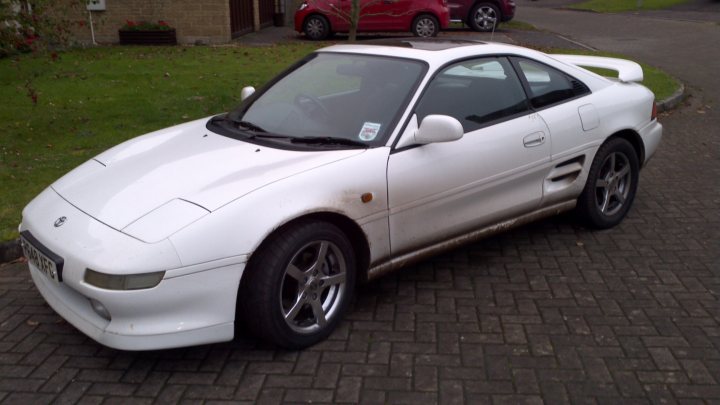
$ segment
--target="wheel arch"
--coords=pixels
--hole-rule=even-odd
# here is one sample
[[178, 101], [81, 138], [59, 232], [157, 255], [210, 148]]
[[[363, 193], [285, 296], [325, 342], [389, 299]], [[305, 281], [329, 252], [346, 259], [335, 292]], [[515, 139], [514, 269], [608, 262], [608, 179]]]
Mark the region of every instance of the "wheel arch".
[[473, 15], [473, 11], [478, 4], [487, 3], [494, 5], [497, 9], [499, 13], [498, 20], [502, 20], [504, 17], [504, 13], [500, 3], [498, 0], [477, 0], [472, 3], [471, 7], [469, 7], [467, 13], [465, 21], [468, 22], [472, 19]]
[[370, 246], [365, 233], [357, 223], [348, 217], [339, 213], [327, 211], [322, 211], [305, 214], [288, 220], [268, 234], [265, 237], [254, 250], [247, 261], [250, 262], [257, 251], [262, 248], [265, 243], [275, 235], [299, 222], [316, 220], [330, 223], [338, 227], [348, 238], [355, 252], [356, 256], [358, 274], [356, 279], [360, 282], [366, 281], [370, 260]]
[[639, 134], [635, 131], [631, 129], [624, 129], [616, 132], [606, 139], [604, 143], [606, 143], [611, 139], [616, 138], [620, 138], [624, 139], [630, 143], [633, 147], [636, 153], [641, 167], [643, 166], [645, 159], [645, 149], [643, 141]]
[[328, 17], [319, 12], [313, 12], [304, 17], [301, 27], [304, 31], [307, 21], [312, 17], [313, 17], [317, 16], [322, 18], [327, 22], [328, 26], [328, 32], [331, 33], [333, 32], [333, 28], [332, 23]]

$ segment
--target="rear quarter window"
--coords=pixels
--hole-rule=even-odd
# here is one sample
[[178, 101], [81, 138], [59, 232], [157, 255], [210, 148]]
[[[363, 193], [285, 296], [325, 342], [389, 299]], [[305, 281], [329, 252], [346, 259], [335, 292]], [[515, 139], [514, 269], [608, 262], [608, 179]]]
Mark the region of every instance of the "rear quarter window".
[[516, 58], [515, 60], [518, 68], [529, 89], [530, 101], [534, 108], [541, 108], [590, 93], [589, 88], [582, 82], [554, 68], [531, 60]]

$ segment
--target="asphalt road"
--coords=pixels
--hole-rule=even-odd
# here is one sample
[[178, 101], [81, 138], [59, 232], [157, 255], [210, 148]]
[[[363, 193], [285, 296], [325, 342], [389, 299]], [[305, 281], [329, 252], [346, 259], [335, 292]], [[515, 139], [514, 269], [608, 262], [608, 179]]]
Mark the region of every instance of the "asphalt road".
[[661, 117], [666, 133], [657, 155], [643, 171], [636, 203], [625, 222], [613, 230], [592, 232], [575, 225], [567, 216], [544, 221], [447, 253], [361, 288], [351, 314], [329, 341], [301, 352], [279, 351], [244, 335], [232, 343], [165, 351], [133, 353], [110, 350], [92, 342], [63, 321], [48, 308], [30, 283], [24, 263], [0, 267], [0, 401], [8, 403], [246, 402], [251, 403], [305, 402], [422, 403], [665, 403], [720, 402], [720, 104], [719, 60], [720, 26], [709, 22], [675, 21], [644, 14], [610, 16], [533, 7], [521, 2], [518, 18], [595, 48], [623, 53], [667, 70], [687, 84], [692, 97], [679, 109]]

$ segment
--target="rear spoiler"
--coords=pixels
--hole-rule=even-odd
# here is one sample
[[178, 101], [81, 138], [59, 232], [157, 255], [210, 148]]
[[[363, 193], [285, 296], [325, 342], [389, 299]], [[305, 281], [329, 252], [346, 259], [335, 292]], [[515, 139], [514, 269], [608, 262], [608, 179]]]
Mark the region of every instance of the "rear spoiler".
[[562, 62], [582, 67], [590, 67], [607, 69], [619, 72], [617, 77], [624, 82], [639, 82], [643, 80], [643, 72], [641, 66], [634, 62], [622, 59], [605, 57], [580, 55], [566, 55], [554, 54], [550, 56]]

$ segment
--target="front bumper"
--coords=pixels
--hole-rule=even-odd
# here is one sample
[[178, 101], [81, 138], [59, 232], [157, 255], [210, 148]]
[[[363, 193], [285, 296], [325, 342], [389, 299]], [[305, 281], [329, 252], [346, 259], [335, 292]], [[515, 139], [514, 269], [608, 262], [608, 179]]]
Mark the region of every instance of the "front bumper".
[[[167, 240], [153, 244], [144, 243], [106, 226], [83, 213], [48, 188], [24, 209], [21, 230], [27, 230], [41, 243], [64, 259], [63, 282], [56, 283], [33, 265], [29, 265], [32, 278], [38, 290], [53, 309], [75, 327], [103, 345], [122, 350], [145, 350], [162, 349], [232, 340], [234, 333], [234, 319], [238, 285], [248, 257], [240, 256], [183, 267], [172, 246]], [[100, 289], [83, 281], [86, 268], [111, 274], [131, 274], [165, 270], [165, 276], [157, 286], [149, 289], [125, 291]], [[112, 318], [106, 319], [93, 310], [91, 299], [101, 302]], [[55, 227], [53, 222], [62, 215], [68, 219], [63, 226]]]

